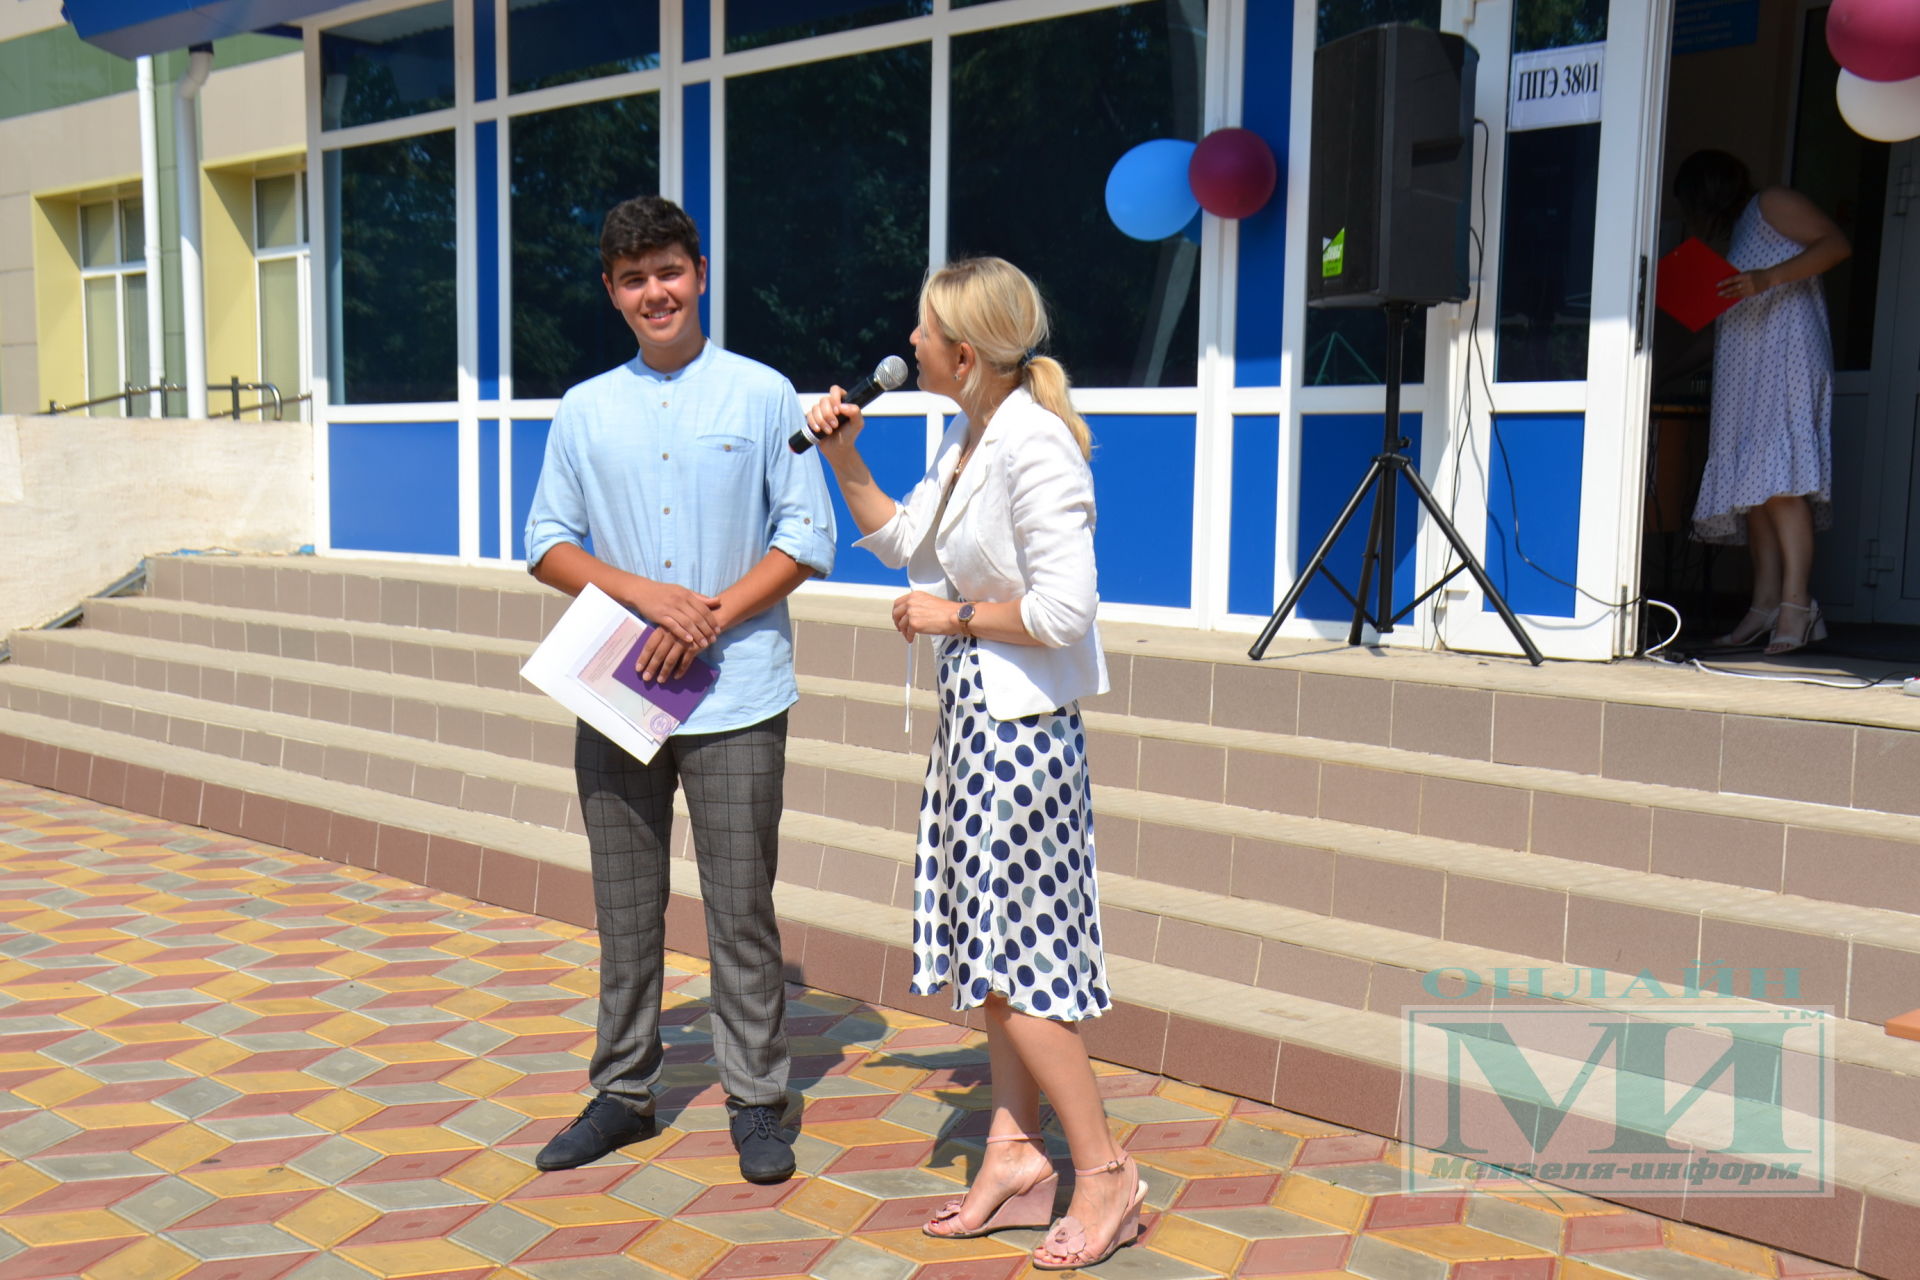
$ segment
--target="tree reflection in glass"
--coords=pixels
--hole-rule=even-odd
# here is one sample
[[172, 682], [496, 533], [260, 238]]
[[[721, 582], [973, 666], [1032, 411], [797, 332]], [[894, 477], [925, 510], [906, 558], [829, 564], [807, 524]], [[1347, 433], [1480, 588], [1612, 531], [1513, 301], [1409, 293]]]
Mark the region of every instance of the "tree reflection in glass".
[[919, 44], [728, 79], [726, 86], [726, 346], [776, 367], [801, 390], [819, 390], [861, 376], [883, 355], [904, 350], [928, 256], [930, 48]]
[[950, 257], [996, 254], [1023, 266], [1047, 293], [1054, 319], [1053, 349], [1079, 384], [1090, 386], [1194, 385], [1197, 365], [1197, 243], [1181, 235], [1155, 244], [1129, 239], [1113, 225], [1103, 202], [1107, 175], [1121, 155], [1140, 142], [1159, 137], [1198, 140], [1201, 122], [1206, 23], [1206, 0], [1159, 0], [955, 37], [952, 54]]
[[440, 402], [456, 400], [456, 267], [453, 133], [447, 131], [325, 152], [326, 192], [338, 204], [328, 214], [327, 271], [329, 314], [330, 399], [339, 404]]
[[600, 227], [607, 211], [622, 200], [659, 191], [659, 95], [648, 93], [515, 117], [510, 120], [512, 344], [514, 395], [522, 399], [558, 398], [570, 385], [632, 359], [636, 349], [633, 335], [610, 304], [602, 284], [598, 250]]

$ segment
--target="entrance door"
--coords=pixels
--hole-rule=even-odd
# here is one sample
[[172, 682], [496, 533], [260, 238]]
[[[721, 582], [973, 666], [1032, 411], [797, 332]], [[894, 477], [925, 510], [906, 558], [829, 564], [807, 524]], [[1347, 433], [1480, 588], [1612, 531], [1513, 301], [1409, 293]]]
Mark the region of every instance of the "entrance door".
[[[1666, 5], [1588, 0], [1484, 2], [1472, 6], [1468, 37], [1481, 51], [1477, 106], [1490, 127], [1477, 145], [1487, 146], [1488, 251], [1474, 299], [1459, 314], [1448, 409], [1458, 403], [1462, 433], [1444, 444], [1435, 491], [1486, 494], [1486, 505], [1473, 521], [1457, 520], [1468, 543], [1482, 543], [1488, 571], [1534, 638], [1552, 656], [1603, 659], [1631, 651], [1631, 603], [1637, 578], [1649, 364], [1646, 322], [1659, 178], [1646, 157], [1657, 154], [1669, 17]], [[1449, 589], [1441, 636], [1451, 648], [1514, 653], [1500, 618], [1463, 577]], [[1428, 535], [1427, 582], [1453, 565], [1445, 540]], [[1539, 102], [1541, 84], [1559, 86], [1552, 102]]]
[[1920, 141], [1910, 141], [1894, 147], [1890, 162], [1881, 283], [1878, 298], [1879, 339], [1874, 365], [1886, 375], [1875, 379], [1878, 402], [1871, 417], [1878, 439], [1879, 517], [1863, 528], [1865, 574], [1873, 621], [1920, 625], [1920, 439]]

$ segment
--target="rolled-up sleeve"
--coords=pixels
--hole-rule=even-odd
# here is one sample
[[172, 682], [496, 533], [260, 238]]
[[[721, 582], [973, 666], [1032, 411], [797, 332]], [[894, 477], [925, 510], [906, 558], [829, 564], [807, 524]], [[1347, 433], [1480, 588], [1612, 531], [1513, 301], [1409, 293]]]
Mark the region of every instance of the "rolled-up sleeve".
[[814, 451], [796, 455], [787, 444], [789, 437], [805, 425], [797, 394], [783, 381], [780, 406], [770, 430], [765, 475], [768, 502], [769, 544], [822, 577], [830, 576], [835, 563], [836, 543], [833, 509], [821, 463]]
[[1017, 544], [1022, 549], [1027, 589], [1020, 602], [1021, 618], [1031, 636], [1044, 645], [1057, 648], [1078, 642], [1094, 624], [1098, 602], [1097, 579], [1093, 542], [1095, 511], [1091, 471], [1066, 426], [1054, 419], [1005, 456]]
[[532, 500], [524, 536], [526, 563], [530, 572], [554, 545], [565, 542], [584, 547], [588, 524], [586, 502], [570, 443], [573, 434], [571, 413], [564, 399], [551, 423], [542, 468]]

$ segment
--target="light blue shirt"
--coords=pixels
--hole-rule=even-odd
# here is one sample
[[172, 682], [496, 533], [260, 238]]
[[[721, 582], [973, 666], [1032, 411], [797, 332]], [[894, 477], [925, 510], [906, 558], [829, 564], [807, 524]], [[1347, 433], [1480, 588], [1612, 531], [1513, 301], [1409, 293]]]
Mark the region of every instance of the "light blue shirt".
[[[804, 423], [796, 392], [776, 370], [708, 343], [694, 361], [670, 375], [649, 368], [640, 357], [569, 389], [554, 416], [525, 534], [527, 562], [532, 567], [557, 543], [592, 544], [596, 557], [625, 571], [713, 596], [739, 580], [773, 548], [825, 577], [834, 566], [834, 516], [818, 457], [792, 454], [786, 441]], [[774, 716], [797, 701], [790, 620], [785, 600], [727, 630], [700, 656], [720, 673], [714, 687], [678, 732], [699, 735], [746, 727]]]

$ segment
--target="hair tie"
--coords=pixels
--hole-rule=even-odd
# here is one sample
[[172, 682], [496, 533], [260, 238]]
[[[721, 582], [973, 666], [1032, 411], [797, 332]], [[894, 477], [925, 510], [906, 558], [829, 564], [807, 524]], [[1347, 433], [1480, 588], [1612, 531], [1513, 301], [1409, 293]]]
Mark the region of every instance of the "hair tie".
[[1029, 348], [1023, 354], [1018, 365], [1019, 369], [1024, 369], [1036, 359], [1039, 353], [1033, 348]]

